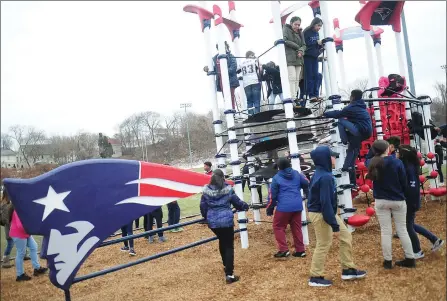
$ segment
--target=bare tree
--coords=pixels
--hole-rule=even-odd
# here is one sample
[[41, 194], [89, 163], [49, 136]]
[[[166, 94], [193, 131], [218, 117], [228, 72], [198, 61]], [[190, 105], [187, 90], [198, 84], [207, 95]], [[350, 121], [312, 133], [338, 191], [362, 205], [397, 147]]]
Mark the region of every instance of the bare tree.
[[359, 78], [361, 79], [357, 79], [353, 82], [348, 85], [346, 89], [340, 89], [341, 96], [346, 99], [349, 99], [352, 90], [358, 89], [362, 91], [364, 91], [369, 88], [368, 83], [368, 79], [366, 78]]
[[437, 82], [434, 86], [435, 89], [437, 93], [437, 97], [433, 98], [433, 102], [431, 105], [431, 111], [432, 119], [435, 124], [440, 125], [444, 124], [447, 122], [446, 118], [447, 114], [446, 115], [447, 109], [447, 88], [445, 83], [441, 83]]
[[96, 134], [84, 132], [80, 132], [73, 138], [74, 148], [74, 155], [77, 160], [83, 160], [95, 158], [99, 158], [98, 142], [98, 138]]
[[1, 148], [4, 149], [9, 149], [11, 150], [13, 146], [13, 141], [11, 137], [11, 136], [6, 133], [1, 133]]
[[19, 152], [24, 159], [29, 168], [31, 166], [29, 162], [30, 159], [33, 159], [33, 162], [36, 162], [37, 158], [42, 155], [42, 149], [41, 145], [45, 140], [45, 133], [34, 128], [35, 127], [30, 127], [15, 125], [10, 127], [11, 137], [17, 142], [19, 146]]

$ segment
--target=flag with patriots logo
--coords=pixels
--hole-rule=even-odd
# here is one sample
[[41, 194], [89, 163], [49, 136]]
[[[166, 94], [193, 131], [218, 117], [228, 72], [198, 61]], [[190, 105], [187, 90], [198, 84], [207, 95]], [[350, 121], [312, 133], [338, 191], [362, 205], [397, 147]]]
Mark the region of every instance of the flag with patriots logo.
[[76, 274], [83, 262], [98, 245], [121, 227], [165, 204], [201, 192], [204, 185], [209, 183], [210, 176], [169, 166], [131, 160], [104, 159], [81, 161], [65, 165], [32, 179], [4, 179], [4, 186], [27, 233], [43, 236], [42, 257], [48, 260], [51, 282], [56, 286], [65, 290], [69, 289]]

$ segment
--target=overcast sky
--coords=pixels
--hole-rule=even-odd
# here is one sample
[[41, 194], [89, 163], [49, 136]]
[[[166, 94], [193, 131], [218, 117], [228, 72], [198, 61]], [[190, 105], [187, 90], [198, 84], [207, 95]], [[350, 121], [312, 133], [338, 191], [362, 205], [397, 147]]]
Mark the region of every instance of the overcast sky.
[[[69, 1], [27, 2], [1, 1], [1, 129], [3, 133], [13, 124], [32, 125], [44, 130], [49, 134], [74, 134], [80, 129], [113, 135], [118, 123], [133, 113], [150, 110], [169, 115], [178, 110], [181, 102], [192, 102], [192, 110], [202, 113], [212, 110], [207, 90], [207, 78], [202, 70], [205, 60], [204, 43], [198, 16], [183, 12], [185, 4], [198, 4], [198, 1], [164, 2], [149, 1], [145, 2]], [[445, 72], [439, 67], [446, 63], [446, 1], [406, 1], [405, 8], [417, 93], [434, 95], [433, 85], [435, 81], [445, 81]], [[245, 26], [241, 30], [241, 51], [253, 50], [259, 55], [273, 44], [270, 1], [254, 2], [235, 1], [239, 21]], [[364, 39], [345, 42], [345, 66], [348, 83], [368, 76]], [[360, 7], [357, 1], [329, 1], [330, 19], [339, 18], [341, 28], [359, 25], [353, 20]], [[398, 73], [394, 32], [386, 26], [382, 41], [385, 74]], [[312, 9], [307, 6], [293, 14], [302, 17], [304, 28], [312, 19]], [[261, 62], [277, 61], [277, 55], [273, 51], [262, 57]], [[220, 1], [224, 15], [228, 14], [227, 1]], [[281, 2], [281, 9], [286, 8], [294, 2]], [[216, 2], [209, 2], [209, 10]], [[213, 33], [213, 46], [216, 41]]]

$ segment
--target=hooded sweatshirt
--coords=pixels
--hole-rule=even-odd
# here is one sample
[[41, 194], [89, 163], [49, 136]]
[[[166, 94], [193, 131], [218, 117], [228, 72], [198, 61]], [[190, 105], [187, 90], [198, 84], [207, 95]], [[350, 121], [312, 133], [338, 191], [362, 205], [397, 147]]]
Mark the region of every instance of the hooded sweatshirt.
[[381, 178], [379, 180], [373, 181], [374, 188], [373, 191], [373, 195], [375, 199], [382, 199], [392, 201], [401, 201], [405, 200], [405, 192], [407, 188], [407, 178], [405, 169], [402, 161], [391, 156], [387, 156], [383, 158], [384, 160], [384, 168], [381, 174]]
[[319, 37], [319, 33], [311, 28], [308, 29], [303, 32], [306, 46], [305, 55], [306, 56], [317, 58], [320, 54], [322, 49], [322, 46], [318, 44]]
[[203, 217], [207, 219], [209, 228], [219, 228], [234, 227], [234, 220], [231, 205], [240, 211], [243, 210], [248, 210], [248, 204], [240, 200], [238, 196], [234, 192], [231, 186], [227, 185], [221, 190], [217, 189], [214, 185], [207, 185], [203, 187], [203, 192], [200, 204], [200, 210]]
[[324, 221], [331, 226], [334, 232], [339, 232], [339, 226], [336, 219], [337, 207], [336, 187], [332, 173], [332, 166], [330, 150], [327, 146], [319, 146], [309, 154], [310, 155], [315, 165], [315, 171], [310, 183], [308, 199], [308, 212], [322, 213]]
[[335, 110], [326, 112], [322, 115], [329, 118], [341, 119], [339, 118], [345, 118], [356, 126], [356, 127], [365, 138], [369, 138], [372, 133], [372, 123], [370, 115], [366, 109], [366, 105], [363, 99], [359, 99], [350, 103], [350, 104], [341, 110]]
[[405, 166], [405, 170], [407, 177], [407, 185], [405, 191], [405, 198], [407, 205], [407, 210], [418, 211], [421, 205], [420, 196], [420, 187], [419, 172], [419, 167], [410, 163]]
[[270, 186], [270, 200], [267, 208], [273, 207], [277, 206], [277, 210], [283, 212], [295, 212], [304, 210], [303, 209], [301, 191], [302, 188], [307, 196], [308, 192], [309, 183], [305, 176], [301, 174], [297, 171], [289, 167], [283, 170], [281, 170], [272, 178], [272, 182]]

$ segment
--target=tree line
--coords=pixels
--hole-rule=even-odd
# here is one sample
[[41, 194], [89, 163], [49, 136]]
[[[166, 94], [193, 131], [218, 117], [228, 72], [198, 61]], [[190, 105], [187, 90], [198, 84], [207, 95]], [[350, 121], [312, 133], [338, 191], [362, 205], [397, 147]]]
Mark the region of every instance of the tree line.
[[216, 153], [212, 113], [204, 114], [199, 114], [192, 112], [182, 113], [176, 113], [170, 116], [163, 116], [156, 112], [146, 111], [131, 115], [118, 124], [118, 132], [110, 136], [106, 136], [101, 133], [94, 133], [81, 131], [74, 135], [48, 135], [43, 131], [33, 126], [15, 125], [10, 127], [7, 132], [1, 132], [1, 148], [13, 150], [19, 153], [24, 162], [28, 167], [39, 161], [45, 155], [50, 155], [55, 164], [63, 164], [75, 161], [96, 158], [104, 158], [111, 157], [113, 153], [112, 147], [109, 142], [109, 137], [120, 141], [123, 157], [129, 159], [142, 160], [159, 163], [169, 163], [189, 157], [187, 126], [188, 121], [192, 155], [196, 158], [208, 158]]

